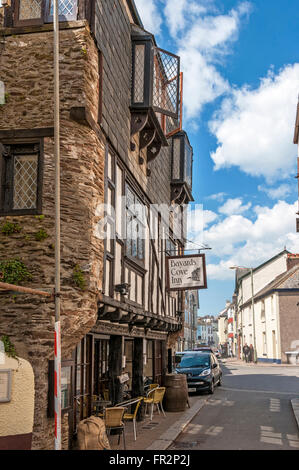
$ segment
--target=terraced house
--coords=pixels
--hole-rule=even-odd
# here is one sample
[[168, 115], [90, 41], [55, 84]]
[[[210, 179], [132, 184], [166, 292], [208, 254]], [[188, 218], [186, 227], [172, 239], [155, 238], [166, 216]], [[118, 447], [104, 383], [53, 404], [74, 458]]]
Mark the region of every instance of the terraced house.
[[[63, 412], [62, 435], [64, 448], [72, 447], [78, 422], [92, 413], [93, 395], [107, 397], [113, 404], [122, 400], [125, 391], [120, 379], [124, 375], [128, 378], [127, 387], [135, 397], [141, 395], [145, 378], [161, 383], [183, 324], [184, 292], [167, 292], [165, 276], [165, 256], [183, 253], [185, 217], [181, 216], [183, 205], [192, 200], [192, 149], [186, 133], [182, 129], [182, 80], [179, 57], [158, 47], [153, 35], [144, 29], [133, 0], [59, 0], [60, 38], [61, 189], [62, 283], [61, 300]], [[54, 196], [53, 113], [53, 0], [9, 0], [1, 7], [0, 56], [0, 77], [5, 89], [5, 101], [0, 107], [0, 262], [3, 281], [52, 292], [54, 285]], [[34, 416], [33, 433], [25, 436], [34, 449], [52, 449], [54, 440], [53, 397], [53, 345], [54, 299], [2, 290], [0, 294], [0, 335], [8, 338], [20, 357], [32, 365], [34, 376]], [[103, 238], [99, 229], [103, 203], [107, 203]], [[161, 206], [174, 206], [170, 219], [170, 231]], [[0, 437], [9, 449], [10, 441], [0, 420]], [[10, 404], [0, 402], [0, 412]], [[152, 204], [160, 205], [160, 209], [150, 210]], [[15, 435], [25, 434], [16, 428]]]

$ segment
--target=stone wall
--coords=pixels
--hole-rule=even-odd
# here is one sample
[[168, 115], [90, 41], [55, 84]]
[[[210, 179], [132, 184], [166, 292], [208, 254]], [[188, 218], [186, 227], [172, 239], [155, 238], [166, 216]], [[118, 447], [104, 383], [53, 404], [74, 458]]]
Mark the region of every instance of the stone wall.
[[[104, 173], [105, 139], [98, 136], [88, 127], [69, 120], [70, 107], [88, 105], [93, 117], [97, 117], [98, 93], [98, 53], [87, 27], [83, 26], [75, 29], [65, 29], [60, 32], [61, 112], [61, 170], [62, 302], [61, 306], [62, 356], [68, 358], [79, 341], [93, 327], [97, 317], [97, 295], [101, 288], [103, 257], [103, 244], [96, 237], [97, 207], [104, 199]], [[0, 79], [5, 82], [8, 99], [6, 104], [0, 108], [0, 130], [49, 127], [53, 127], [53, 75], [52, 32], [7, 36], [0, 66]], [[48, 369], [48, 360], [53, 358], [54, 305], [52, 300], [28, 295], [14, 295], [2, 293], [0, 297], [0, 333], [9, 335], [21, 356], [30, 361], [35, 372], [35, 419], [33, 441], [33, 448], [53, 449], [53, 420], [47, 419]], [[32, 275], [32, 280], [25, 285], [35, 288], [52, 290], [54, 286], [54, 175], [53, 138], [44, 138], [43, 198], [42, 216], [0, 217], [0, 226], [7, 220], [17, 223], [21, 228], [21, 232], [8, 236], [0, 232], [0, 259], [21, 258]], [[83, 291], [73, 282], [73, 272], [76, 265], [80, 267], [84, 276], [86, 287]], [[41, 228], [49, 235], [44, 241], [36, 241], [36, 234]], [[63, 444], [67, 447], [67, 416], [64, 416]]]

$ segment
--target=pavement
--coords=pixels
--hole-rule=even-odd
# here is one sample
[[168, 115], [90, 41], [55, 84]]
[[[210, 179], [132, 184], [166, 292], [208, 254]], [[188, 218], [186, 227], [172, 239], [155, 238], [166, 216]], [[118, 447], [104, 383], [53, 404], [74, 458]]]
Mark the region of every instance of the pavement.
[[[126, 449], [131, 451], [140, 450], [166, 450], [181, 433], [202, 408], [209, 397], [209, 395], [201, 395], [199, 396], [190, 396], [190, 408], [186, 407], [184, 412], [165, 412], [166, 418], [162, 414], [158, 414], [156, 410], [151, 422], [148, 416], [143, 422], [137, 422], [137, 440], [134, 442], [133, 431], [133, 427], [132, 422], [127, 421], [125, 425]], [[121, 437], [120, 445], [118, 445], [118, 436], [111, 436], [109, 437], [111, 448], [114, 450], [123, 450], [123, 441]]]
[[[131, 422], [126, 422], [125, 432], [126, 436], [126, 449], [130, 451], [141, 450], [185, 450], [189, 449], [210, 450], [232, 449], [237, 450], [249, 449], [248, 450], [282, 449], [294, 450], [299, 448], [299, 367], [286, 365], [245, 363], [235, 359], [222, 360], [223, 380], [223, 387], [216, 387], [214, 395], [204, 394], [190, 396], [190, 408], [178, 413], [166, 412], [166, 418], [161, 414], [155, 412], [152, 422], [149, 418], [137, 424], [137, 441], [133, 437], [133, 427]], [[111, 449], [123, 450], [123, 441], [118, 446], [118, 436], [110, 436]]]

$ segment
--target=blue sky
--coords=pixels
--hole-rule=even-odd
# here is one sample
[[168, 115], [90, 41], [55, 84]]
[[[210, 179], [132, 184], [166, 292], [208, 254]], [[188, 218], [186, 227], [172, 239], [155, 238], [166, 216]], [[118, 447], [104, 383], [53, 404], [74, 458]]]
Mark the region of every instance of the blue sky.
[[[208, 274], [208, 290], [200, 292], [200, 315], [219, 313], [233, 293], [234, 283], [234, 273], [228, 267], [232, 265], [257, 266], [280, 251], [286, 246], [290, 251], [299, 252], [299, 241], [294, 229], [297, 209], [296, 162], [297, 149], [292, 143], [299, 86], [299, 58], [298, 54], [299, 34], [299, 15], [298, 0], [261, 0], [257, 1], [211, 0], [135, 0], [145, 28], [154, 33], [160, 46], [180, 55], [184, 77], [184, 128], [188, 133], [194, 149], [193, 192], [196, 204], [203, 204], [205, 229], [202, 240], [213, 249], [207, 252]], [[194, 226], [188, 237], [197, 242], [201, 241], [202, 233]]]

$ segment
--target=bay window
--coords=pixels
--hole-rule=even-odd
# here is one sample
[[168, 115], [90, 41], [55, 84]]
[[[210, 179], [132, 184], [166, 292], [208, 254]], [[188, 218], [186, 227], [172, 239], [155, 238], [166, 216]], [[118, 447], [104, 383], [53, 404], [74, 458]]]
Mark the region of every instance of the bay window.
[[191, 146], [186, 132], [181, 131], [172, 137], [172, 173], [171, 177], [172, 193], [172, 200], [178, 201], [181, 197], [188, 201], [192, 200], [192, 176], [193, 154], [193, 150]]

